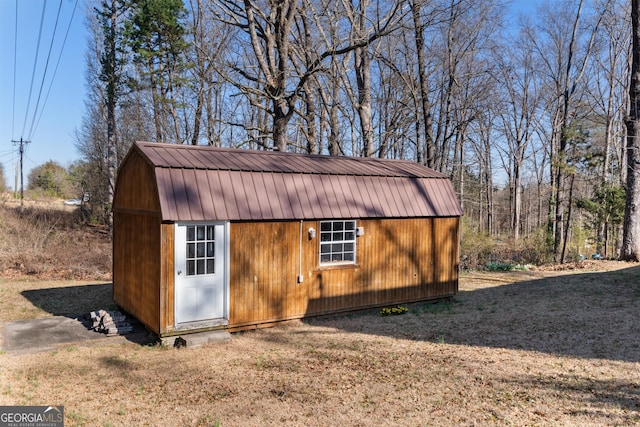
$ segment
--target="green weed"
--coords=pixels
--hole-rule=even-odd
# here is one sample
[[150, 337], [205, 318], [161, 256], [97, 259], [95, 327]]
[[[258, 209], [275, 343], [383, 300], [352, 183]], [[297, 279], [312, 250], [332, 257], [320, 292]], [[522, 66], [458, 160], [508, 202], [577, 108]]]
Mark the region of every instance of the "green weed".
[[405, 306], [399, 305], [395, 307], [388, 307], [382, 308], [380, 314], [381, 316], [398, 315], [404, 314], [408, 312], [410, 310]]

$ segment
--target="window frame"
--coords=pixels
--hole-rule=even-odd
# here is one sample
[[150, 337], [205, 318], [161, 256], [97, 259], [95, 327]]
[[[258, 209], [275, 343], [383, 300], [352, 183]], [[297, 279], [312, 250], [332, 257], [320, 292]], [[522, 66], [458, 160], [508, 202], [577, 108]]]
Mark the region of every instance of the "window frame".
[[[357, 266], [357, 220], [353, 219], [332, 219], [330, 220], [320, 220], [318, 223], [318, 263], [319, 267], [347, 266]], [[322, 260], [328, 256], [330, 258], [327, 262]], [[344, 259], [346, 255], [350, 255], [351, 259]], [[335, 259], [336, 255], [340, 255], [340, 260]], [[327, 224], [330, 224], [330, 228], [326, 229]], [[349, 229], [347, 223], [351, 227]], [[341, 248], [335, 251], [339, 247]]]
[[[187, 277], [205, 276], [217, 274], [215, 265], [217, 254], [215, 248], [216, 243], [215, 234], [215, 225], [211, 224], [187, 224], [185, 230], [185, 251], [184, 255], [185, 263], [185, 273]], [[203, 230], [203, 236], [199, 237], [199, 230]], [[202, 262], [203, 272], [200, 271], [200, 262]], [[193, 272], [190, 268], [190, 263], [193, 263]], [[193, 237], [189, 236], [193, 230]], [[200, 248], [203, 248], [200, 254]]]

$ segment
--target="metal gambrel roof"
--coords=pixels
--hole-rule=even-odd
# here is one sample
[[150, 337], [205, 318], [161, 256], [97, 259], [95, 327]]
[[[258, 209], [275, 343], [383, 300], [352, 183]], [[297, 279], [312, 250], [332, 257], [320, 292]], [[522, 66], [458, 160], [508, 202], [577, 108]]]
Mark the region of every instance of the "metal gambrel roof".
[[409, 217], [461, 216], [462, 209], [450, 181], [446, 175], [410, 161], [313, 155], [144, 142], [136, 142], [131, 150], [138, 150], [154, 170], [163, 220], [177, 221], [232, 220], [262, 220]]

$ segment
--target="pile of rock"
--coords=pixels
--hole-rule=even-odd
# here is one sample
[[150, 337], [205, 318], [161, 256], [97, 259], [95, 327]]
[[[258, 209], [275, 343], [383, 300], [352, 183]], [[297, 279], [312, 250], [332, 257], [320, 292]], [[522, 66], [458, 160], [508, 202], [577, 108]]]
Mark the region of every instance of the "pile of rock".
[[127, 322], [125, 315], [118, 311], [110, 311], [101, 309], [101, 310], [91, 312], [88, 316], [91, 323], [91, 329], [97, 332], [103, 333], [108, 336], [121, 335], [127, 334], [133, 331], [133, 327]]

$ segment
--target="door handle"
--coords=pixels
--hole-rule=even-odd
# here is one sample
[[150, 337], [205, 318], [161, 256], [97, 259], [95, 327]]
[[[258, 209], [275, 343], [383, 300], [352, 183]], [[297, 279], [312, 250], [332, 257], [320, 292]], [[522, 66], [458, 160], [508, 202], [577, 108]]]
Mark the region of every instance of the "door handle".
[[182, 270], [178, 270], [177, 273], [177, 275], [181, 275], [182, 274]]

